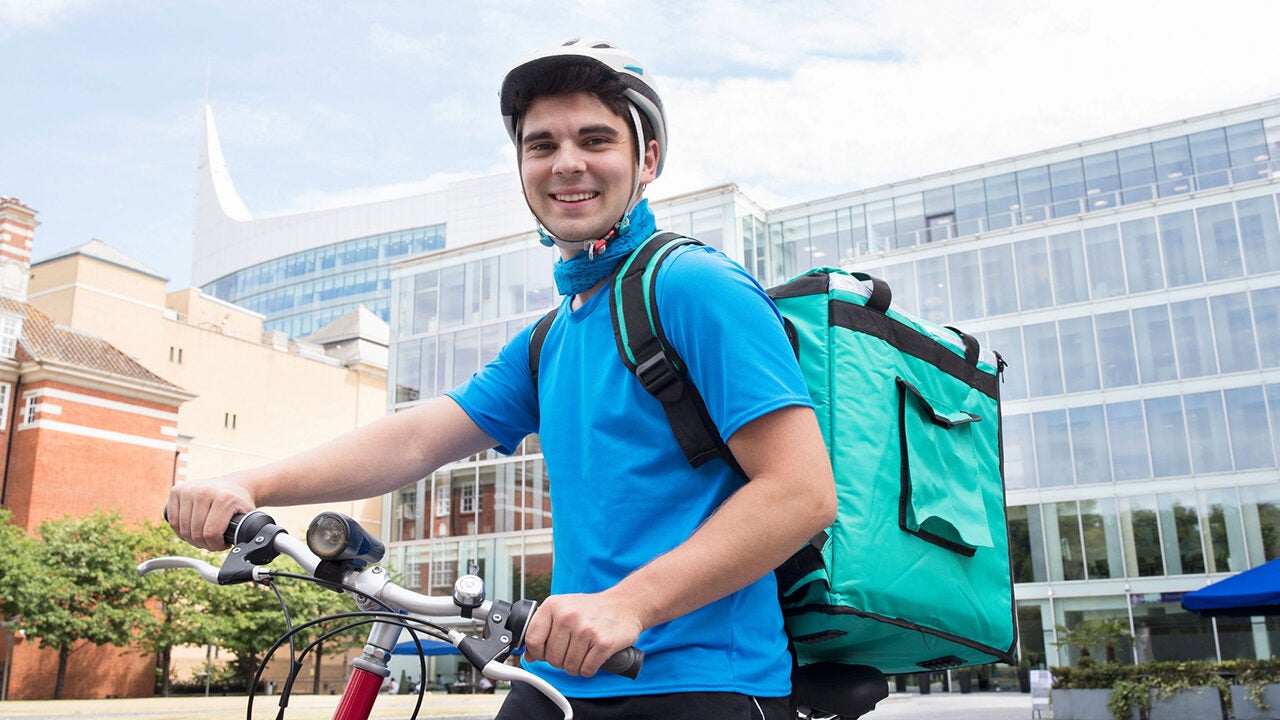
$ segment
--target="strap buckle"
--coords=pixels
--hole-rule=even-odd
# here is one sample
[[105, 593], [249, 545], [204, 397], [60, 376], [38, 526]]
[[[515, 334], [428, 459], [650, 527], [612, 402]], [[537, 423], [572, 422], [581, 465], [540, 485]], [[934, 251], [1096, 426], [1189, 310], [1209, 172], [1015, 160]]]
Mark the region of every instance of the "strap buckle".
[[664, 403], [669, 403], [678, 400], [683, 393], [683, 379], [664, 353], [660, 350], [635, 368], [635, 374], [646, 391]]

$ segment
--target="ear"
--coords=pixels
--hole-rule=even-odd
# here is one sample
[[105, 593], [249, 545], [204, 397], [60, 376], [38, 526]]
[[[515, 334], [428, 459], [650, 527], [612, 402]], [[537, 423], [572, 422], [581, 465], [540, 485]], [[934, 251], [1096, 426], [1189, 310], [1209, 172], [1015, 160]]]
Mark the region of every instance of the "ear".
[[658, 162], [660, 151], [658, 144], [655, 140], [649, 140], [646, 149], [644, 160], [644, 165], [641, 172], [640, 183], [646, 185], [650, 183], [656, 178]]

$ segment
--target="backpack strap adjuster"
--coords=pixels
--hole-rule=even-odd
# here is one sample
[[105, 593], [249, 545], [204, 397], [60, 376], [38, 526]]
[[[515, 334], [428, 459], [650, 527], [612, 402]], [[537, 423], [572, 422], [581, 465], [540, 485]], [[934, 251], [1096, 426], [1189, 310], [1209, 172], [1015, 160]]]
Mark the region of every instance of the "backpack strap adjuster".
[[646, 391], [665, 404], [678, 400], [684, 394], [684, 384], [683, 380], [663, 351], [659, 351], [636, 367], [635, 374]]

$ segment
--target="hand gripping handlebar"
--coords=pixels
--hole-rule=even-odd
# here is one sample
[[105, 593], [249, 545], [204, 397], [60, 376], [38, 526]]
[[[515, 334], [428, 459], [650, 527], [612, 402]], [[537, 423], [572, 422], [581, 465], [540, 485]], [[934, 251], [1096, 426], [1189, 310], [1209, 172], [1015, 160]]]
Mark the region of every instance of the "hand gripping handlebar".
[[[525, 631], [538, 605], [529, 599], [511, 603], [501, 600], [487, 601], [483, 599], [483, 582], [473, 576], [461, 577], [454, 597], [424, 595], [396, 585], [378, 565], [346, 567], [340, 574], [342, 585], [357, 598], [371, 598], [388, 607], [417, 616], [434, 617], [475, 616], [486, 624], [483, 634], [477, 638], [451, 629], [449, 639], [469, 661], [493, 679], [517, 680], [531, 683], [565, 710], [569, 709], [566, 700], [548, 684], [523, 669], [502, 664], [511, 652], [523, 644]], [[194, 558], [166, 557], [145, 561], [137, 568], [140, 576], [160, 569], [183, 568], [195, 569], [205, 581], [220, 584], [232, 584], [265, 579], [269, 574], [263, 567], [280, 554], [288, 555], [313, 577], [326, 561], [316, 555], [305, 543], [290, 536], [268, 515], [260, 511], [232, 517], [223, 537], [233, 547], [220, 569]], [[602, 666], [602, 670], [635, 679], [643, 663], [644, 651], [631, 647], [618, 652]]]

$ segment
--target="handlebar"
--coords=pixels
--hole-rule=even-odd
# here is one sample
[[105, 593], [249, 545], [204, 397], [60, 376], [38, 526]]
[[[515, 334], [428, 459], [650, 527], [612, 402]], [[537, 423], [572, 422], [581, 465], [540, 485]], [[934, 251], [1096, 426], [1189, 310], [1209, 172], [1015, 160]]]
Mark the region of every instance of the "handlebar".
[[[223, 537], [233, 547], [220, 569], [193, 557], [164, 557], [147, 560], [136, 568], [140, 576], [159, 570], [186, 568], [196, 570], [205, 581], [225, 585], [251, 581], [266, 582], [272, 573], [264, 567], [281, 553], [291, 558], [307, 573], [332, 585], [339, 585], [366, 610], [370, 600], [375, 604], [424, 618], [475, 617], [486, 623], [484, 634], [477, 638], [455, 630], [448, 630], [448, 640], [484, 674], [495, 680], [519, 680], [533, 685], [572, 717], [567, 700], [547, 682], [523, 669], [503, 664], [511, 652], [523, 644], [525, 631], [538, 603], [526, 599], [515, 603], [484, 599], [483, 582], [473, 575], [458, 579], [453, 597], [423, 595], [394, 583], [376, 562], [383, 556], [381, 544], [357, 558], [322, 550], [335, 559], [323, 559], [310, 545], [288, 535], [270, 516], [260, 511], [233, 516]], [[603, 664], [601, 670], [635, 679], [643, 663], [644, 652], [633, 647], [620, 651]], [[340, 517], [354, 532], [365, 533], [354, 521], [334, 513], [324, 513], [312, 523], [313, 530], [322, 518]], [[396, 631], [378, 642], [377, 647], [389, 654], [400, 631]], [[373, 646], [376, 630], [369, 637]]]

